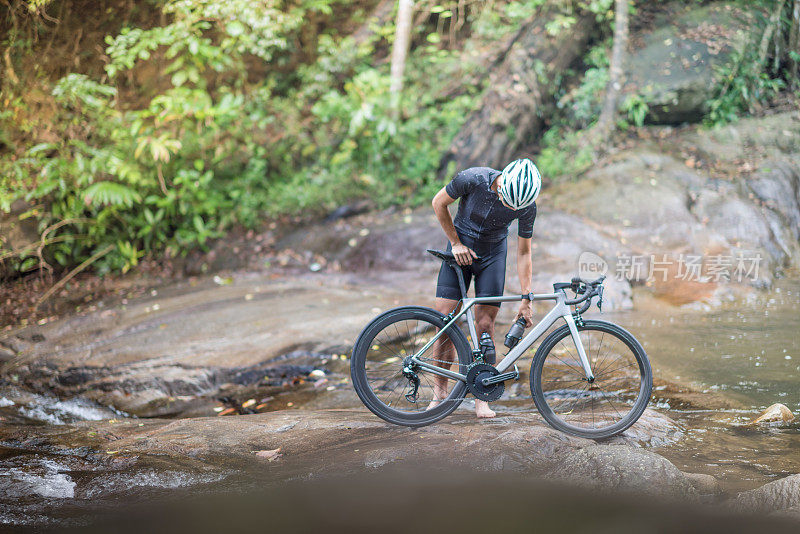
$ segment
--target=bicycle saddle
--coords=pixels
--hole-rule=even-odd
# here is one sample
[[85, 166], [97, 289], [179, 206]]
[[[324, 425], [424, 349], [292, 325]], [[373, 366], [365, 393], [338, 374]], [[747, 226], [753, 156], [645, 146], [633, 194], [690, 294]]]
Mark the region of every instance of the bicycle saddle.
[[427, 252], [434, 256], [451, 265], [458, 265], [456, 260], [452, 252], [436, 250], [432, 249], [427, 249]]

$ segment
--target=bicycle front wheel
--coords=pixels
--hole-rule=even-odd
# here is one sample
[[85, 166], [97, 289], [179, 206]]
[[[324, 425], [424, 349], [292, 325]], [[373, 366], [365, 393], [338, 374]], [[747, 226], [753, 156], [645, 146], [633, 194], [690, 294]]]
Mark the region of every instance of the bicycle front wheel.
[[579, 358], [577, 348], [567, 325], [562, 326], [547, 337], [535, 354], [530, 374], [532, 396], [539, 412], [555, 428], [568, 434], [595, 439], [606, 438], [623, 432], [637, 421], [648, 404], [652, 389], [652, 372], [648, 358], [640, 343], [626, 330], [614, 324], [603, 321], [587, 320], [584, 325], [578, 327], [579, 335], [594, 375], [594, 381], [590, 383], [587, 379]]
[[458, 407], [467, 392], [465, 382], [443, 378], [419, 367], [412, 369], [418, 383], [415, 390], [414, 379], [403, 372], [405, 358], [416, 354], [421, 361], [464, 374], [471, 358], [469, 345], [462, 331], [455, 325], [451, 326], [424, 353], [419, 352], [445, 325], [442, 314], [429, 308], [410, 306], [390, 310], [374, 319], [361, 333], [355, 344], [351, 360], [351, 375], [355, 391], [367, 408], [386, 421], [403, 426], [424, 426], [445, 417]]

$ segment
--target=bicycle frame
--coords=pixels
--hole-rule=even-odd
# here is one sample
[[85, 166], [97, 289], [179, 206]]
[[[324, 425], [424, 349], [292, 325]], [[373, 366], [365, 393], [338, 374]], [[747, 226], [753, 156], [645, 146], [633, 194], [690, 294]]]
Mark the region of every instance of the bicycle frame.
[[455, 324], [458, 319], [466, 314], [473, 350], [475, 351], [478, 338], [473, 315], [471, 308], [477, 304], [520, 301], [526, 299], [533, 301], [550, 300], [555, 300], [557, 304], [542, 319], [503, 359], [495, 368], [502, 373], [515, 363], [520, 356], [560, 318], [565, 320], [577, 349], [582, 367], [589, 383], [595, 379], [579, 335], [576, 324], [569, 306], [566, 302], [566, 296], [564, 291], [551, 293], [489, 297], [461, 298], [462, 309], [430, 340], [415, 354], [411, 357], [411, 361], [417, 366], [437, 375], [466, 383], [466, 376], [420, 360], [418, 356], [428, 350], [439, 337]]

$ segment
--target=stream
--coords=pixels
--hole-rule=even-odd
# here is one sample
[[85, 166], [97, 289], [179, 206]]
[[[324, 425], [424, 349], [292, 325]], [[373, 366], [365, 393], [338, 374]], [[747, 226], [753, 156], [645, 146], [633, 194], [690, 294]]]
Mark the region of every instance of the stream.
[[[683, 471], [714, 475], [728, 493], [754, 488], [777, 478], [800, 472], [800, 436], [797, 421], [785, 426], [750, 427], [745, 424], [771, 403], [779, 402], [800, 413], [800, 342], [797, 335], [800, 325], [800, 280], [782, 279], [773, 289], [745, 302], [729, 303], [715, 309], [670, 307], [644, 294], [638, 296], [637, 310], [590, 314], [619, 323], [634, 333], [646, 348], [653, 364], [656, 381], [654, 406], [683, 426], [683, 439], [654, 448]], [[135, 459], [94, 452], [88, 448], [65, 450], [30, 449], [15, 443], [0, 443], [0, 524], [25, 525], [54, 524], [81, 524], [89, 517], [122, 503], [143, 502], [185, 490], [195, 493], [246, 492], [262, 483], [266, 475], [234, 461], [208, 462], [140, 457]], [[14, 385], [0, 386], [0, 417], [5, 426], [35, 426], [50, 429], [79, 421], [131, 420], [127, 414], [79, 398], [63, 399], [30, 393]], [[334, 389], [306, 387], [280, 393], [281, 405], [289, 409], [351, 408], [361, 406], [349, 386]], [[530, 355], [518, 362], [524, 373], [519, 382], [509, 385], [509, 395], [494, 405], [500, 414], [534, 410], [526, 381]], [[702, 402], [680, 403], [661, 393], [663, 381], [691, 386], [722, 405], [702, 406]], [[331, 383], [347, 375], [347, 361], [343, 358], [329, 364]], [[459, 411], [468, 416], [473, 404], [467, 400]], [[506, 333], [507, 323], [498, 326], [498, 337]]]

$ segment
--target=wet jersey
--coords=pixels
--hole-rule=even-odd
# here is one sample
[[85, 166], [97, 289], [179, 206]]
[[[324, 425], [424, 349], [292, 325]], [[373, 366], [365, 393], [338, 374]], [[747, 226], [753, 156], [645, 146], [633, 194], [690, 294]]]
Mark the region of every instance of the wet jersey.
[[526, 238], [532, 237], [532, 231], [537, 211], [535, 203], [525, 208], [516, 211], [506, 207], [499, 199], [497, 193], [489, 188], [495, 179], [502, 172], [486, 167], [473, 167], [458, 173], [445, 188], [448, 195], [455, 199], [460, 199], [457, 214], [453, 223], [459, 233], [480, 241], [495, 242], [503, 239], [507, 236], [509, 226], [514, 219], [518, 219], [518, 236]]

